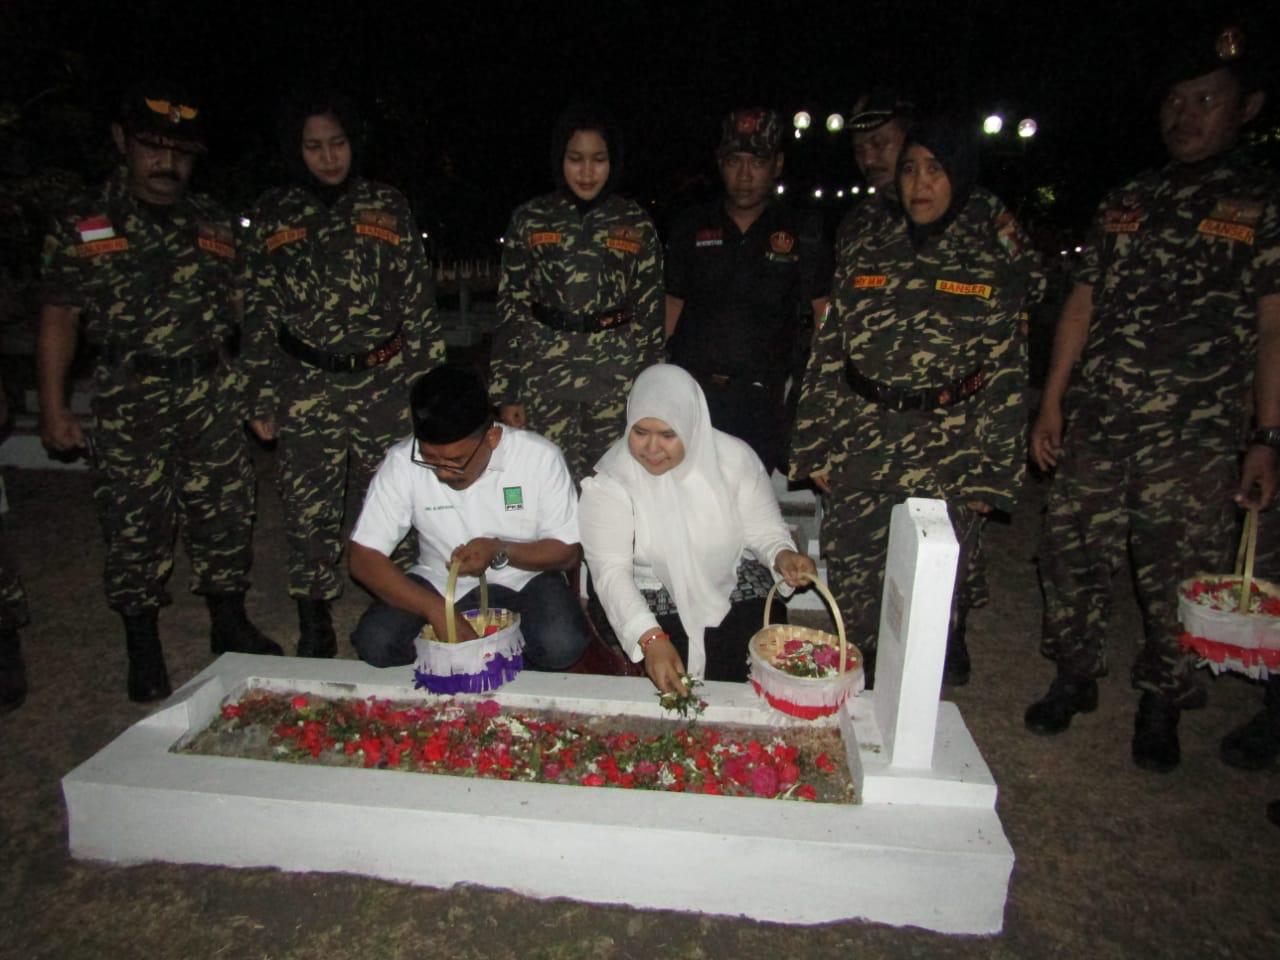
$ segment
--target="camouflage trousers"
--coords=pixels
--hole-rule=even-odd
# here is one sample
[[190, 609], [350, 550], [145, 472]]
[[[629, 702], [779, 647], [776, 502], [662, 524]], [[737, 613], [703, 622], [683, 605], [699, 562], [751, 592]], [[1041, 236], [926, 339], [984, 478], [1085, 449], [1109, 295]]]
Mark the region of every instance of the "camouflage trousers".
[[570, 472], [576, 484], [594, 473], [595, 463], [626, 430], [626, 402], [629, 384], [628, 388], [596, 399], [568, 399], [530, 391], [527, 407], [528, 427], [555, 443], [563, 452]]
[[389, 447], [412, 431], [408, 413], [408, 388], [400, 363], [394, 361], [385, 368], [358, 374], [331, 374], [310, 368], [280, 389], [284, 399], [278, 418], [279, 490], [283, 503], [286, 534], [289, 547], [288, 570], [289, 593], [291, 597], [332, 600], [342, 592], [343, 578], [339, 570], [344, 542], [344, 526], [355, 520], [345, 516], [347, 490], [354, 487], [363, 494]]
[[9, 552], [7, 535], [0, 529], [0, 630], [13, 630], [26, 625], [29, 621], [25, 592]]
[[[840, 608], [849, 641], [866, 654], [877, 648], [887, 550], [892, 508], [905, 500], [905, 495], [854, 489], [842, 493], [837, 479], [829, 496], [820, 531], [821, 551], [826, 561], [828, 586]], [[986, 579], [981, 554], [981, 532], [985, 518], [962, 505], [948, 503], [948, 510], [959, 546], [956, 577], [951, 606], [953, 622], [974, 607], [987, 603]]]
[[191, 560], [191, 591], [202, 594], [246, 591], [249, 585], [256, 485], [240, 411], [224, 369], [187, 383], [151, 378], [120, 378], [116, 372], [100, 370], [94, 406], [97, 426], [92, 438], [95, 501], [106, 544], [105, 591], [110, 606], [126, 614], [158, 608], [171, 602], [165, 586], [173, 568], [173, 551], [179, 525]]
[[1145, 635], [1131, 672], [1133, 687], [1157, 693], [1185, 706], [1195, 705], [1204, 697], [1192, 674], [1192, 657], [1180, 648], [1176, 592], [1179, 581], [1201, 571], [1225, 571], [1230, 568], [1237, 468], [1233, 457], [1217, 455], [1181, 441], [1124, 450], [1099, 438], [1069, 435], [1047, 507], [1039, 563], [1045, 602], [1042, 653], [1057, 663], [1060, 673], [1095, 678], [1108, 672], [1104, 643], [1111, 604], [1111, 578], [1124, 562], [1130, 562]]

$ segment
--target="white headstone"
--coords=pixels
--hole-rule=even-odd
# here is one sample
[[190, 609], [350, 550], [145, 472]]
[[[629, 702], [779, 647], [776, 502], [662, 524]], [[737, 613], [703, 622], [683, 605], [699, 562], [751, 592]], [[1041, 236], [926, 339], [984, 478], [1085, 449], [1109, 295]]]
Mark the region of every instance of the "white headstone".
[[932, 765], [943, 667], [958, 553], [958, 547], [944, 501], [909, 498], [892, 511], [878, 639], [875, 687], [871, 693], [890, 766], [928, 769]]

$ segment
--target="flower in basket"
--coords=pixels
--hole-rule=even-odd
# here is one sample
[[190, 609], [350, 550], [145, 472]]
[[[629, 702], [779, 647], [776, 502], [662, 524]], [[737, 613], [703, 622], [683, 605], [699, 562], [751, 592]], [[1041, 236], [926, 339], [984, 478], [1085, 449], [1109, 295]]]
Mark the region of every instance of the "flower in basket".
[[789, 639], [770, 662], [778, 669], [793, 676], [811, 678], [825, 678], [835, 676], [839, 673], [839, 650], [831, 645], [806, 639]]
[[[1218, 579], [1197, 579], [1183, 586], [1182, 593], [1185, 598], [1199, 606], [1222, 612], [1237, 612], [1240, 598], [1241, 586], [1239, 577]], [[1251, 586], [1248, 610], [1242, 612], [1280, 617], [1280, 597], [1264, 592], [1256, 581]]]

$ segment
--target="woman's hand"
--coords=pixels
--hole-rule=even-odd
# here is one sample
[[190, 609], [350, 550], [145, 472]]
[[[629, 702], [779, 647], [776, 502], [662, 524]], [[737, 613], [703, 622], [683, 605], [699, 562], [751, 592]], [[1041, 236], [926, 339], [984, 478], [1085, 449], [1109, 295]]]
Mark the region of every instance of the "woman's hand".
[[677, 651], [665, 633], [655, 629], [648, 632], [640, 638], [644, 651], [644, 665], [646, 673], [658, 689], [663, 692], [685, 695], [689, 692], [680, 679], [686, 672], [684, 665]]
[[830, 494], [831, 490], [830, 483], [830, 475], [828, 471], [812, 473], [809, 478], [813, 485], [823, 494]]
[[783, 549], [775, 556], [774, 567], [777, 572], [789, 586], [794, 588], [802, 586], [807, 582], [817, 579], [817, 566], [812, 558], [793, 550]]
[[277, 428], [273, 419], [251, 419], [249, 422], [250, 429], [258, 439], [264, 442], [271, 442], [277, 438]]

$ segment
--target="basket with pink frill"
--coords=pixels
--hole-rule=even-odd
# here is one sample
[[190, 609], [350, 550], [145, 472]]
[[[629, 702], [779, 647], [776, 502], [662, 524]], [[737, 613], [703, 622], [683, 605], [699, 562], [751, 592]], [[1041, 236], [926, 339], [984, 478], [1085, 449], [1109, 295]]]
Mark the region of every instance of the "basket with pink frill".
[[1271, 673], [1280, 671], [1280, 587], [1253, 577], [1257, 535], [1257, 510], [1250, 510], [1246, 517], [1234, 575], [1202, 574], [1183, 581], [1178, 590], [1179, 617], [1186, 632], [1181, 639], [1183, 646], [1197, 654], [1202, 662], [1216, 673], [1225, 670], [1244, 674], [1257, 679], [1266, 679]]
[[832, 595], [818, 579], [809, 579], [829, 605], [837, 630], [836, 635], [808, 627], [769, 623], [772, 603], [777, 589], [777, 583], [770, 590], [765, 604], [764, 625], [749, 641], [750, 682], [758, 694], [777, 710], [801, 719], [815, 719], [835, 713], [847, 699], [861, 691], [865, 684], [861, 656], [857, 648], [847, 643], [843, 619]]
[[444, 599], [447, 638], [439, 639], [429, 624], [424, 627], [415, 642], [418, 660], [414, 669], [414, 687], [439, 694], [483, 693], [497, 689], [517, 676], [523, 668], [523, 640], [519, 615], [512, 610], [489, 607], [487, 584], [483, 572], [480, 577], [480, 608], [465, 611], [461, 614], [477, 634], [476, 639], [459, 641], [457, 636], [454, 599], [460, 565], [456, 561], [450, 566]]

